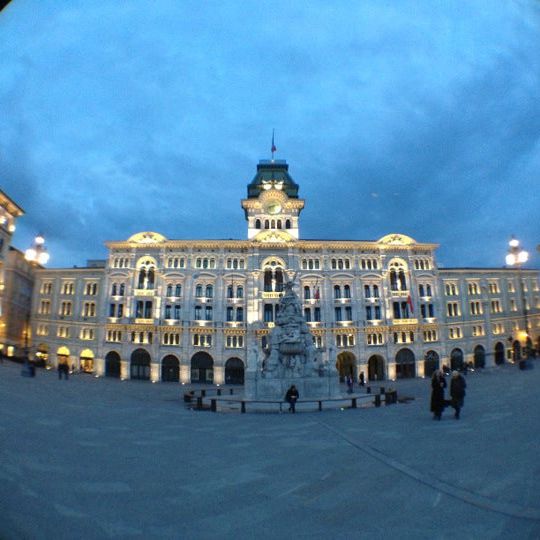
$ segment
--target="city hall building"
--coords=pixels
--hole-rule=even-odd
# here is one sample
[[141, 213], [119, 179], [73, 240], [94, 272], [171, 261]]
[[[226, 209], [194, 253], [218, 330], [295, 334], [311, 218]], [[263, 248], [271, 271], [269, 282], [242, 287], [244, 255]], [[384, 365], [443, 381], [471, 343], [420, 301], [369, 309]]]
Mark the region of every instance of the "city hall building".
[[314, 341], [324, 358], [337, 364], [341, 376], [352, 373], [356, 379], [362, 371], [368, 380], [428, 376], [438, 367], [460, 368], [465, 362], [482, 368], [520, 359], [525, 347], [531, 354], [540, 348], [540, 291], [537, 271], [521, 269], [438, 268], [435, 255], [437, 244], [419, 242], [404, 234], [389, 234], [375, 241], [347, 240], [306, 240], [299, 231], [304, 202], [284, 160], [261, 161], [241, 203], [247, 223], [246, 240], [171, 240], [156, 232], [140, 232], [123, 241], [107, 241], [107, 261], [90, 261], [86, 268], [37, 270], [32, 303], [32, 356], [54, 367], [59, 363], [100, 376], [189, 383], [242, 384], [250, 350], [265, 348], [285, 281], [294, 279]]

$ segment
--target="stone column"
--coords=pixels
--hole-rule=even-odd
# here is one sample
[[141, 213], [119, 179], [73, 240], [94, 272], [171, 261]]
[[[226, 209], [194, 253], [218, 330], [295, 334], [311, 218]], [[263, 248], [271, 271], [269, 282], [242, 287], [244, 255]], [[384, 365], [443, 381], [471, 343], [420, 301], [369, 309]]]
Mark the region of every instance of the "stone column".
[[95, 358], [94, 361], [94, 374], [97, 376], [104, 376], [105, 374], [105, 360], [102, 358]]
[[396, 366], [395, 362], [388, 362], [387, 367], [388, 374], [387, 375], [388, 379], [393, 381], [394, 380], [396, 379]]
[[224, 384], [225, 378], [225, 370], [224, 366], [217, 365], [216, 367], [215, 363], [213, 369], [214, 384], [218, 384], [219, 385]]
[[130, 374], [129, 369], [130, 364], [128, 361], [122, 360], [121, 361], [121, 365], [120, 376], [121, 380], [125, 380], [130, 378]]
[[151, 362], [150, 367], [151, 368], [150, 377], [151, 382], [154, 383], [158, 382], [161, 380], [160, 373], [160, 364], [155, 362]]
[[189, 384], [190, 382], [190, 365], [181, 364], [180, 367], [180, 382], [183, 384]]

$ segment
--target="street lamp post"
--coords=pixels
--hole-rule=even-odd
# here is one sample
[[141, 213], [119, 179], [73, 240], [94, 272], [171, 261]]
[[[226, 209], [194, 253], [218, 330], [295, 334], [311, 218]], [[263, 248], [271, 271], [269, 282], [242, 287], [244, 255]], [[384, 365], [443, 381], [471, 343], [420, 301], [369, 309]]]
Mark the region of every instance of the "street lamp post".
[[48, 261], [50, 256], [45, 245], [45, 240], [43, 234], [38, 234], [35, 238], [32, 246], [26, 250], [25, 255], [25, 259], [31, 263], [39, 265], [45, 265]]
[[[41, 266], [45, 265], [49, 259], [49, 254], [45, 245], [45, 240], [43, 234], [38, 234], [34, 239], [32, 246], [25, 251], [25, 259], [29, 262], [32, 267]], [[35, 365], [30, 362], [29, 354], [30, 350], [29, 337], [31, 324], [30, 323], [30, 306], [26, 319], [24, 339], [24, 348], [25, 362], [22, 374], [31, 377], [35, 376]]]
[[528, 357], [529, 349], [528, 318], [525, 291], [521, 271], [522, 265], [527, 262], [529, 256], [528, 252], [520, 248], [520, 242], [513, 235], [509, 243], [508, 253], [506, 256], [506, 262], [507, 266], [517, 268], [520, 285], [521, 298], [525, 330], [525, 340], [524, 355], [526, 359]]

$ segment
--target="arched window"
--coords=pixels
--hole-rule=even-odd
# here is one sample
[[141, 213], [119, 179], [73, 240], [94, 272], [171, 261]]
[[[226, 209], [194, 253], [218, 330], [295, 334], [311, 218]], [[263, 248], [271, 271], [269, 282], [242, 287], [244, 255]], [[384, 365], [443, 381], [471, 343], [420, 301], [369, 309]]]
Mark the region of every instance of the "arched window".
[[238, 286], [237, 289], [237, 298], [243, 298], [244, 292], [244, 290], [242, 286]]
[[344, 298], [351, 298], [351, 295], [350, 286], [346, 284], [345, 286], [344, 284]]
[[236, 321], [239, 322], [243, 322], [244, 316], [244, 312], [243, 307], [239, 307], [238, 309], [237, 307], [236, 317]]
[[341, 288], [339, 285], [335, 285], [334, 288], [334, 298], [336, 299], [340, 299], [341, 297]]
[[181, 286], [180, 284], [176, 284], [175, 289], [175, 295], [176, 297], [180, 297], [181, 295]]
[[228, 285], [227, 288], [227, 298], [229, 298], [230, 299], [234, 297], [233, 285]]
[[272, 272], [270, 269], [266, 269], [264, 273], [264, 291], [267, 292], [272, 292]]
[[211, 285], [207, 285], [206, 288], [206, 297], [208, 298], [212, 298], [213, 296], [213, 286]]
[[399, 278], [400, 290], [407, 290], [407, 286], [406, 281], [405, 274], [403, 270], [400, 270], [399, 273]]
[[202, 297], [203, 295], [203, 290], [202, 285], [198, 284], [196, 287], [195, 292], [195, 296], [198, 297]]
[[258, 218], [255, 222], [255, 228], [257, 229], [261, 229], [261, 220], [259, 219]]
[[265, 220], [264, 225], [266, 226], [263, 228], [268, 229], [270, 228], [270, 224], [269, 220]]
[[111, 294], [112, 296], [116, 296], [117, 294], [117, 284], [115, 283], [113, 283], [112, 286]]
[[166, 290], [166, 296], [168, 297], [172, 296], [172, 285], [170, 284], [168, 284]]
[[283, 290], [283, 273], [282, 271], [279, 267], [275, 272], [275, 280], [276, 286], [275, 288], [276, 292], [282, 292]]
[[379, 290], [378, 285], [373, 285], [373, 294], [374, 298], [379, 298]]
[[370, 286], [368, 285], [364, 285], [364, 290], [365, 298], [370, 298], [371, 296]]
[[394, 269], [391, 269], [390, 272], [390, 287], [392, 291], [394, 291], [398, 290], [398, 284], [396, 272]]
[[125, 292], [125, 285], [123, 282], [121, 285], [120, 283], [119, 294], [120, 296], [124, 296]]
[[424, 295], [425, 297], [424, 290], [424, 286], [423, 284], [419, 284], [419, 296], [423, 297]]
[[285, 223], [285, 227], [286, 229], [290, 229], [291, 227], [291, 222], [288, 218]]
[[282, 224], [281, 220], [277, 220], [277, 228], [280, 229], [282, 228]]
[[308, 286], [304, 286], [304, 298], [305, 300], [309, 300], [311, 296], [310, 293], [310, 287]]

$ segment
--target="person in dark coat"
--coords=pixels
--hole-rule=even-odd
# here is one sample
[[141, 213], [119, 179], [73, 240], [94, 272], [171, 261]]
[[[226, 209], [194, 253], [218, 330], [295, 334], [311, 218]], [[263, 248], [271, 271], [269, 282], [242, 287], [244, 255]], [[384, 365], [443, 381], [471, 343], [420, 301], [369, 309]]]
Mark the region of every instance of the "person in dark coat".
[[466, 383], [465, 378], [457, 371], [453, 371], [450, 386], [450, 393], [452, 406], [455, 411], [455, 418], [458, 419], [460, 418], [460, 411], [464, 404], [464, 402]]
[[359, 381], [359, 385], [363, 387], [365, 384], [365, 379], [364, 372], [362, 371], [360, 372]]
[[434, 419], [441, 420], [442, 413], [445, 407], [445, 399], [444, 392], [447, 385], [443, 374], [440, 370], [436, 370], [433, 374], [431, 382], [432, 391], [431, 396], [431, 405], [430, 409], [434, 416], [433, 417]]
[[296, 389], [295, 385], [291, 385], [291, 386], [287, 391], [285, 397], [285, 402], [286, 400], [289, 404], [289, 411], [293, 413], [295, 413], [295, 406], [296, 402], [299, 398], [299, 394], [297, 389]]

